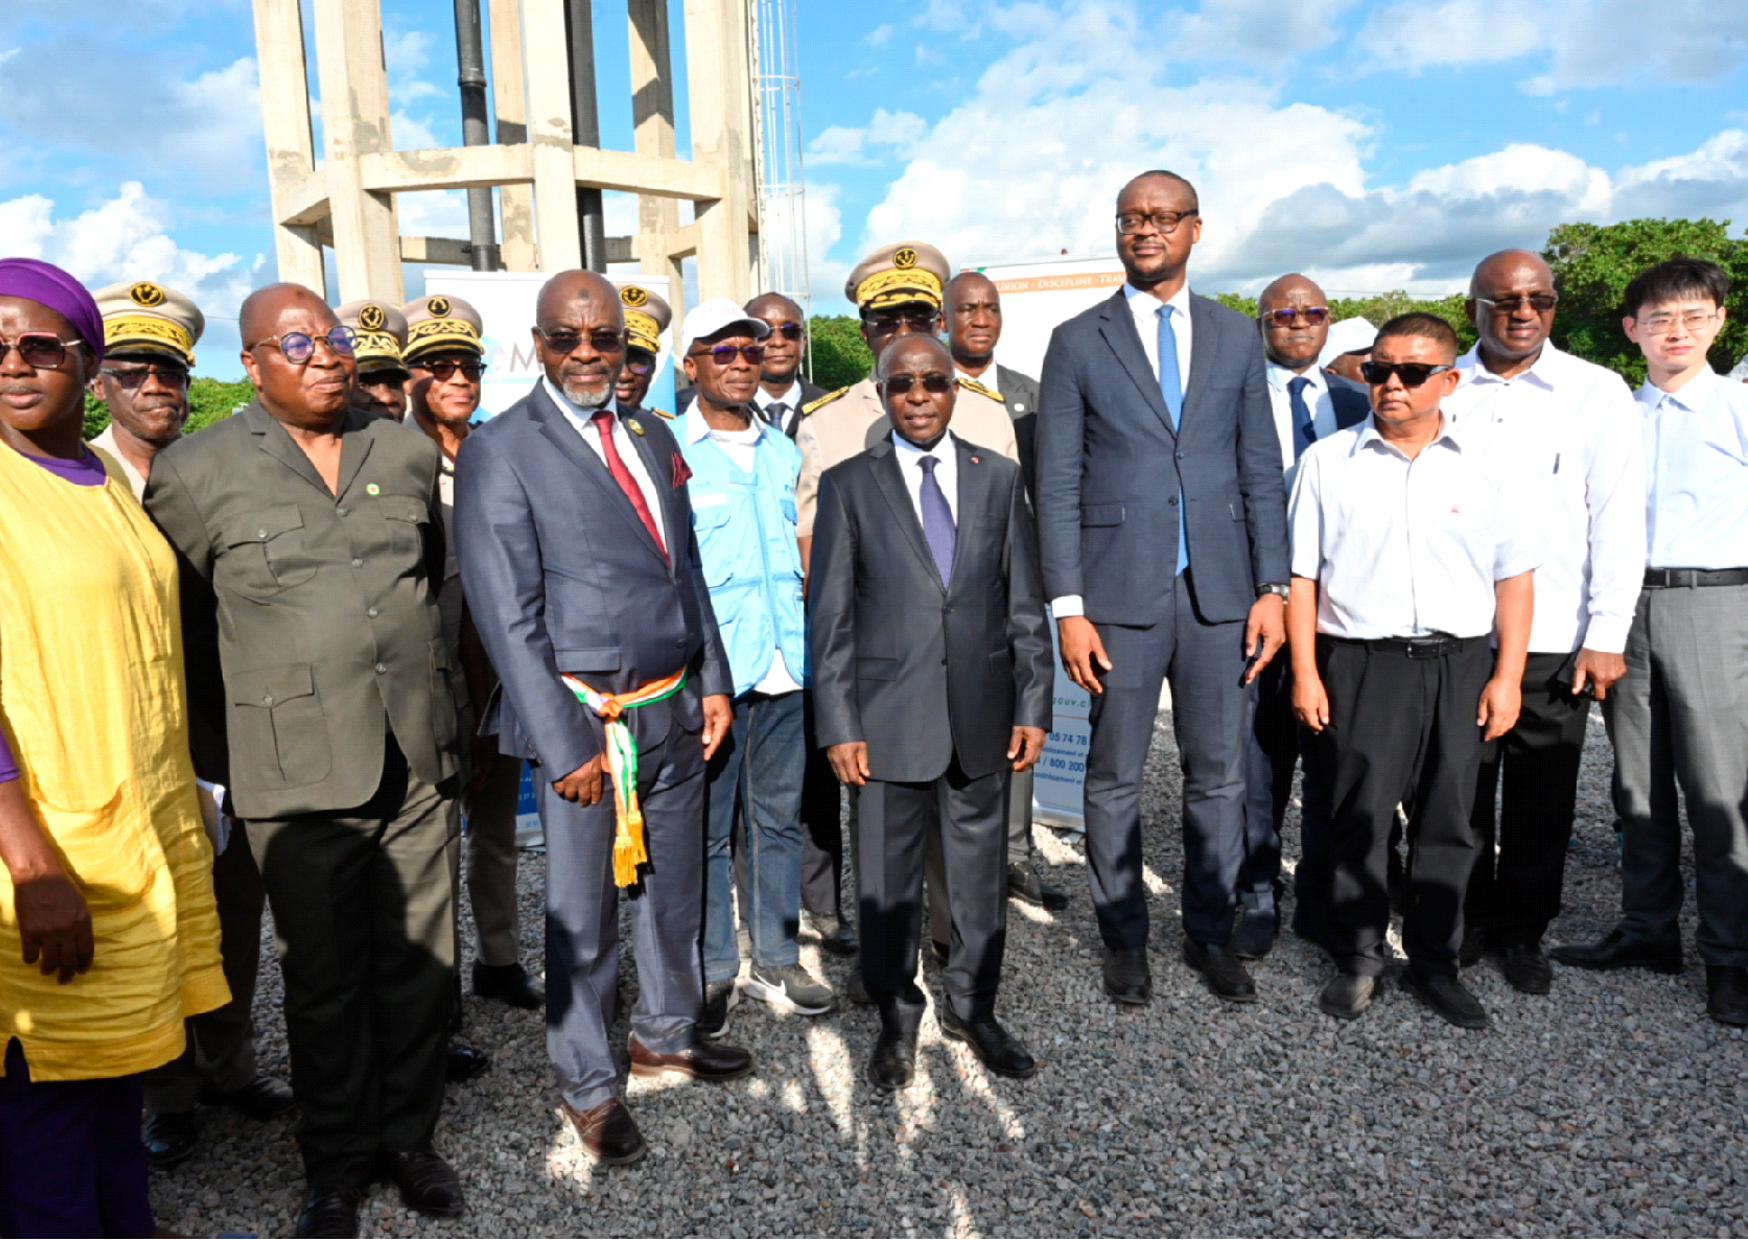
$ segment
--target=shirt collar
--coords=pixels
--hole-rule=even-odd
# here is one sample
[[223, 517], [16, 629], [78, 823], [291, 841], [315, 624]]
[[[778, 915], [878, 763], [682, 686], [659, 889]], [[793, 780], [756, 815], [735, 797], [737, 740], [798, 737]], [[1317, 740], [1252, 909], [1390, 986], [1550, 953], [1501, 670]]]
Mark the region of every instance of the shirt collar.
[[[1399, 451], [1378, 433], [1374, 414], [1368, 413], [1365, 421], [1356, 427], [1358, 431], [1353, 451], [1357, 453], [1375, 443], [1382, 449], [1401, 455]], [[1460, 451], [1463, 447], [1463, 437], [1458, 433], [1455, 419], [1445, 412], [1442, 417], [1439, 431], [1428, 445], [1429, 448], [1442, 443]]]
[[616, 396], [610, 395], [609, 400], [600, 410], [591, 410], [578, 406], [567, 397], [560, 388], [543, 375], [541, 381], [548, 395], [560, 410], [584, 421], [590, 421], [596, 413], [604, 410], [612, 412], [616, 418], [620, 412]]
[[1697, 411], [1716, 395], [1716, 385], [1731, 382], [1718, 374], [1708, 364], [1676, 392], [1665, 392], [1647, 380], [1634, 395], [1650, 410], [1655, 410], [1665, 402], [1673, 402], [1691, 411]]
[[929, 456], [939, 460], [945, 459], [944, 449], [954, 442], [954, 438], [950, 430], [931, 450], [923, 450], [901, 436], [897, 430], [888, 432], [897, 454], [914, 459]]
[[1525, 371], [1510, 379], [1502, 378], [1487, 368], [1480, 355], [1478, 344], [1457, 360], [1457, 366], [1465, 384], [1502, 384], [1529, 379], [1545, 389], [1553, 389], [1557, 387], [1565, 356], [1550, 340], [1545, 342], [1534, 363]]
[[754, 401], [762, 409], [780, 401], [791, 411], [798, 410], [801, 399], [800, 383], [797, 379], [780, 397], [771, 397], [761, 385], [755, 392]]
[[1289, 393], [1291, 381], [1296, 378], [1304, 378], [1309, 383], [1311, 393], [1318, 395], [1325, 394], [1328, 390], [1327, 380], [1320, 367], [1313, 365], [1302, 375], [1272, 362], [1266, 362], [1267, 381], [1271, 387], [1283, 393]]
[[[696, 444], [710, 437], [711, 429], [699, 408], [696, 399], [686, 413], [683, 431], [683, 441], [688, 445]], [[760, 433], [758, 439], [754, 441], [755, 445], [763, 440], [765, 436], [766, 424], [759, 417], [754, 417], [749, 420], [749, 429], [757, 429]]]
[[[1150, 292], [1127, 282], [1124, 286], [1124, 292], [1132, 313], [1137, 313], [1138, 303], [1146, 317], [1152, 317], [1160, 304], [1170, 305], [1174, 308], [1173, 323], [1181, 319], [1187, 320], [1189, 316], [1191, 291], [1187, 281], [1174, 296], [1162, 303]], [[1137, 299], [1144, 299], [1140, 304]]]

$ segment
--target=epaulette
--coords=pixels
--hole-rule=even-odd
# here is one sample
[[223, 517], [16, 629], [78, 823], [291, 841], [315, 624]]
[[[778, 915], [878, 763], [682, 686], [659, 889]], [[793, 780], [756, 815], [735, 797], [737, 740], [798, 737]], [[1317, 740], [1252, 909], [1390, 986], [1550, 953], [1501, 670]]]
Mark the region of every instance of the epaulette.
[[982, 384], [959, 375], [957, 380], [960, 387], [989, 398], [999, 404], [1005, 405], [1005, 400], [998, 392]]
[[654, 407], [648, 407], [648, 411], [665, 420], [671, 421], [675, 419], [677, 415]]
[[799, 413], [803, 416], [809, 415], [818, 409], [842, 397], [849, 391], [849, 387], [844, 387], [829, 393], [801, 406]]

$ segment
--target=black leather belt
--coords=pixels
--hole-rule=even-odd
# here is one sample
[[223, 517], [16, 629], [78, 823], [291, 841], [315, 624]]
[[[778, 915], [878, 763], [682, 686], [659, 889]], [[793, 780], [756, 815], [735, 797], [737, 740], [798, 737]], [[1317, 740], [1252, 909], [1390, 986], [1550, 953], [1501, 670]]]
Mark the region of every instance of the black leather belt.
[[1748, 585], [1748, 567], [1714, 570], [1686, 569], [1646, 569], [1642, 585], [1648, 589], [1715, 587]]
[[1430, 660], [1442, 658], [1465, 650], [1474, 643], [1484, 639], [1480, 637], [1461, 638], [1448, 634], [1433, 634], [1411, 638], [1357, 639], [1334, 637], [1329, 639], [1341, 644], [1364, 647], [1371, 652], [1405, 654], [1410, 660]]

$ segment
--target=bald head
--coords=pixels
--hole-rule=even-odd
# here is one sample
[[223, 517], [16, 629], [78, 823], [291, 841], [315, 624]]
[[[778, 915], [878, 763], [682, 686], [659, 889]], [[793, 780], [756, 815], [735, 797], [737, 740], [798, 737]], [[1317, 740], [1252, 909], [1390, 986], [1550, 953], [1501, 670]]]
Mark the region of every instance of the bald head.
[[780, 293], [770, 292], [756, 297], [745, 304], [744, 309], [749, 315], [768, 321], [770, 315], [774, 314], [791, 321], [799, 321], [804, 317], [801, 308], [795, 301]]
[[1488, 297], [1493, 295], [1492, 290], [1526, 280], [1536, 281], [1552, 292], [1553, 278], [1551, 268], [1539, 254], [1523, 249], [1506, 249], [1487, 256], [1478, 264], [1472, 276], [1469, 291], [1470, 297]]
[[[355, 377], [356, 361], [350, 349], [342, 351], [333, 347], [329, 333], [339, 326], [335, 313], [318, 294], [299, 284], [279, 283], [257, 290], [246, 298], [239, 310], [239, 331], [244, 348], [240, 358], [263, 408], [283, 425], [303, 431], [333, 432], [343, 420]], [[297, 361], [298, 344], [313, 346]], [[293, 333], [308, 337], [308, 342], [293, 341]]]
[[541, 289], [537, 302], [537, 322], [543, 331], [548, 329], [548, 323], [557, 323], [574, 303], [581, 301], [611, 305], [613, 319], [623, 328], [623, 318], [617, 289], [606, 277], [594, 272], [583, 270], [568, 270], [553, 276]]
[[533, 337], [545, 375], [576, 407], [595, 411], [611, 403], [626, 354], [623, 311], [616, 287], [602, 275], [584, 270], [570, 270], [556, 274], [542, 287], [537, 303]]
[[946, 346], [933, 336], [919, 334], [895, 338], [882, 353], [877, 363], [877, 376], [882, 383], [881, 394], [890, 424], [902, 438], [927, 450], [933, 447], [945, 434], [953, 413], [957, 391], [954, 381], [952, 358]]
[[1481, 360], [1488, 370], [1502, 378], [1510, 378], [1532, 367], [1551, 333], [1557, 300], [1551, 268], [1539, 254], [1521, 249], [1508, 249], [1486, 257], [1476, 268], [1471, 280], [1467, 310], [1479, 337]]
[[1258, 323], [1266, 357], [1276, 365], [1303, 374], [1315, 365], [1326, 344], [1330, 325], [1327, 299], [1322, 289], [1305, 275], [1290, 273], [1277, 278], [1265, 288], [1258, 299]]
[[950, 375], [952, 371], [952, 358], [947, 346], [934, 336], [920, 335], [909, 335], [896, 338], [881, 354], [875, 365], [875, 379], [882, 380], [913, 365], [909, 358], [926, 359], [935, 363]]
[[324, 300], [312, 290], [300, 284], [283, 282], [268, 285], [254, 291], [245, 298], [239, 310], [239, 335], [246, 345], [267, 337], [276, 337], [284, 333], [279, 324], [289, 311], [299, 309], [313, 312], [329, 326], [337, 325], [338, 319]]

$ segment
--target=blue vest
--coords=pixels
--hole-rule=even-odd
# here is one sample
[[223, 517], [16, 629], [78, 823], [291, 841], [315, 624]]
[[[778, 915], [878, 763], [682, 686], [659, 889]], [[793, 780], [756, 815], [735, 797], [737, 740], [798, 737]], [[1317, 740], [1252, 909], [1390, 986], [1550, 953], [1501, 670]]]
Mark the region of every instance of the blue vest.
[[795, 488], [800, 466], [800, 452], [789, 439], [755, 419], [762, 433], [754, 449], [754, 472], [743, 471], [712, 439], [692, 439], [701, 416], [694, 407], [681, 421], [682, 452], [693, 474], [688, 484], [694, 525], [706, 582], [733, 677], [735, 697], [745, 695], [767, 675], [779, 648], [790, 676], [803, 685], [807, 682], [807, 651], [803, 603], [803, 577], [797, 544]]

